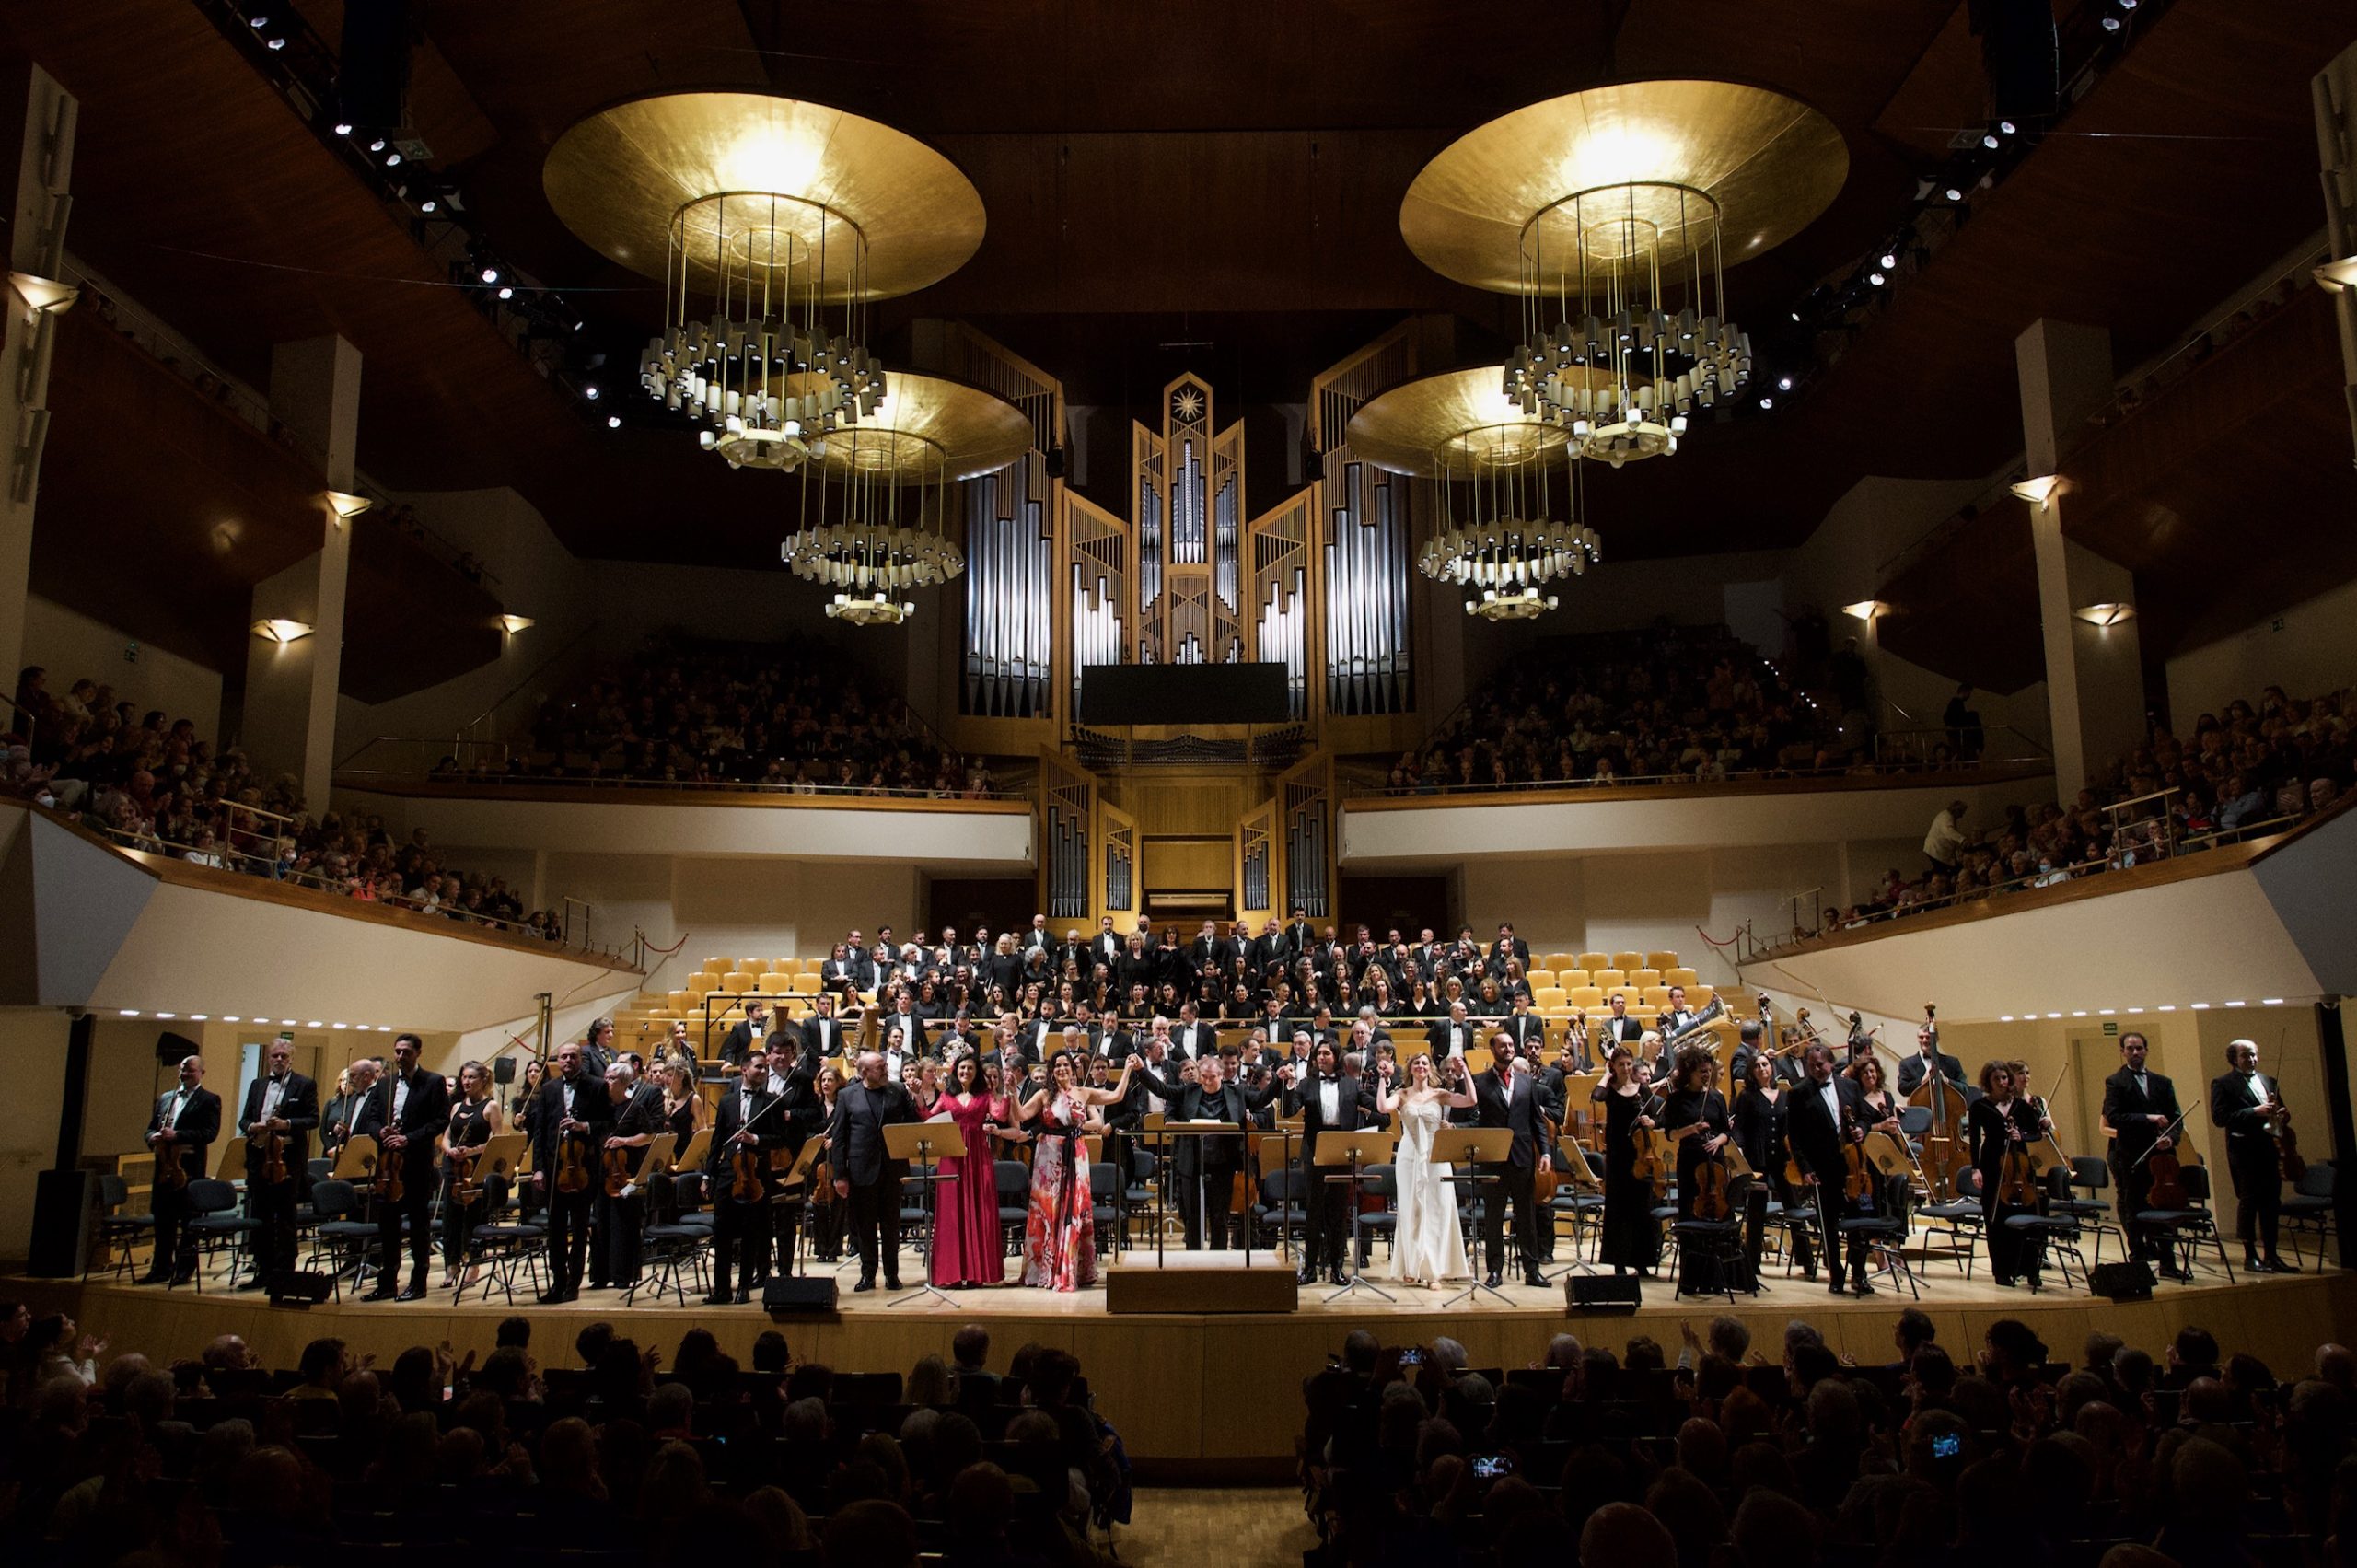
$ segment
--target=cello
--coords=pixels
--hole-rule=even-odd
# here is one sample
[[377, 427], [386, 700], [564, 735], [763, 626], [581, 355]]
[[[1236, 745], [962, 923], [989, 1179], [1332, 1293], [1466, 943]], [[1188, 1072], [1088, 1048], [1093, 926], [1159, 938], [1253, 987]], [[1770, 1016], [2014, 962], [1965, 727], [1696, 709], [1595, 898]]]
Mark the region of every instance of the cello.
[[1945, 1074], [1940, 1065], [1934, 1004], [1925, 1003], [1925, 1028], [1931, 1041], [1932, 1062], [1923, 1080], [1908, 1098], [1908, 1105], [1929, 1109], [1931, 1121], [1923, 1134], [1921, 1160], [1932, 1202], [1945, 1202], [1956, 1196], [1958, 1175], [1970, 1162], [1963, 1133], [1964, 1097], [1961, 1089]]

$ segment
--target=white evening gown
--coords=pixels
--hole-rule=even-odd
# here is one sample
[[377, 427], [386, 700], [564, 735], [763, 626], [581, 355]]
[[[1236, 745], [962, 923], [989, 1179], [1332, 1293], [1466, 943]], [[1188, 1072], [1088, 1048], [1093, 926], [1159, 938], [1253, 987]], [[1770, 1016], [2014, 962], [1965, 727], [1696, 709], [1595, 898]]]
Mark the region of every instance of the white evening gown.
[[1471, 1270], [1465, 1248], [1449, 1164], [1433, 1162], [1429, 1156], [1434, 1134], [1445, 1122], [1440, 1101], [1429, 1098], [1400, 1107], [1400, 1134], [1394, 1161], [1398, 1183], [1396, 1234], [1390, 1260], [1389, 1278], [1427, 1283], [1470, 1276]]

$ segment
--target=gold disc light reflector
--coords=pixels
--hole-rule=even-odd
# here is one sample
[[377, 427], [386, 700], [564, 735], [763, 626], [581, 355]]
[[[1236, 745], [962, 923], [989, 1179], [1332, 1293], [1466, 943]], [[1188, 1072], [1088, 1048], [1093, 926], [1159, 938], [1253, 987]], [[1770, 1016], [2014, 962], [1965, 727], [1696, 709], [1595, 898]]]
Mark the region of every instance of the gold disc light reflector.
[[[669, 95], [623, 103], [580, 121], [561, 136], [545, 160], [544, 189], [553, 210], [574, 233], [603, 255], [646, 276], [665, 278], [675, 218], [687, 212], [679, 244], [691, 293], [713, 293], [721, 278], [723, 250], [816, 267], [820, 242], [838, 243], [829, 214], [857, 230], [867, 254], [858, 290], [876, 299], [905, 294], [941, 280], [971, 258], [986, 232], [984, 209], [974, 186], [947, 158], [903, 132], [824, 105], [751, 93], [708, 92]], [[854, 285], [852, 268], [827, 268], [819, 297], [845, 299]], [[742, 196], [787, 196], [774, 215]]]
[[904, 372], [892, 377], [889, 391], [874, 413], [828, 437], [819, 468], [829, 479], [842, 480], [857, 475], [902, 485], [969, 479], [998, 470], [1022, 457], [1035, 437], [1028, 417], [1015, 404], [988, 391], [946, 378]]
[[[1401, 235], [1422, 261], [1447, 277], [1493, 292], [1525, 293], [1525, 236], [1540, 215], [1580, 193], [1631, 186], [1636, 222], [1660, 234], [1653, 253], [1665, 267], [1689, 261], [1698, 241], [1690, 202], [1681, 210], [1678, 190], [1701, 193], [1716, 203], [1727, 266], [1762, 252], [1795, 235], [1828, 207], [1846, 180], [1849, 158], [1840, 132], [1825, 115], [1782, 94], [1734, 83], [1673, 80], [1605, 86], [1529, 105], [1476, 128], [1436, 156], [1411, 182], [1400, 210]], [[1631, 249], [1621, 228], [1631, 215], [1624, 210], [1608, 220], [1599, 212], [1587, 219], [1592, 255]]]
[[1360, 458], [1389, 471], [1428, 478], [1438, 478], [1446, 470], [1462, 479], [1480, 470], [1515, 466], [1567, 447], [1573, 438], [1563, 427], [1527, 418], [1514, 400], [1502, 392], [1496, 370], [1480, 366], [1429, 377], [1395, 387], [1363, 404], [1347, 424], [1347, 443]]

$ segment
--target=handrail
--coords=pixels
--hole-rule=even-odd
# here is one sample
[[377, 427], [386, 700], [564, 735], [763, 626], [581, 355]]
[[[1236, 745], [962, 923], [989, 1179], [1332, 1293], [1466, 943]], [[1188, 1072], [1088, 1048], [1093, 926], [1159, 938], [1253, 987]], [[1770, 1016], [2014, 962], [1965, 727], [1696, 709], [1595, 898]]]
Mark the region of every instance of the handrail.
[[507, 691], [495, 699], [482, 712], [459, 727], [462, 734], [493, 718], [500, 709], [537, 680], [559, 659], [566, 656], [603, 626], [603, 620], [593, 620], [582, 627], [570, 638]]
[[[1928, 738], [1934, 747], [1943, 743], [1952, 746], [1972, 726], [1952, 726], [1942, 725], [1926, 725], [1905, 728], [1875, 731], [1874, 738], [1877, 758], [1888, 748], [1904, 751], [1904, 748], [1893, 744], [1913, 738]], [[2000, 735], [2010, 736], [2028, 749], [2019, 756], [1991, 757], [1985, 749], [1971, 761], [1975, 762], [2008, 762], [2051, 761], [2051, 751], [2033, 737], [2008, 724], [1978, 726], [1984, 743]]]
[[1961, 784], [1987, 781], [1992, 773], [2009, 767], [2032, 767], [2050, 761], [2042, 756], [2017, 760], [1985, 759], [1937, 769], [1926, 763], [1840, 763], [1822, 767], [1781, 767], [1729, 772], [1724, 779], [1704, 780], [1692, 773], [1595, 776], [1566, 780], [1487, 782], [1469, 784], [1420, 782], [1413, 785], [1364, 784], [1356, 780], [1343, 779], [1343, 798], [1410, 798], [1425, 796], [1496, 796], [1659, 786], [1712, 787], [1782, 780], [1825, 780], [1847, 778], [1880, 778], [1910, 781], [1910, 786], [1952, 778]]
[[755, 782], [645, 779], [624, 775], [527, 774], [460, 771], [421, 773], [391, 771], [340, 770], [334, 779], [339, 787], [366, 790], [391, 783], [447, 788], [565, 788], [749, 794], [779, 796], [815, 796], [830, 797], [958, 801], [1029, 802], [1031, 792], [1004, 790], [940, 792], [931, 789], [875, 788], [832, 784], [775, 784]]

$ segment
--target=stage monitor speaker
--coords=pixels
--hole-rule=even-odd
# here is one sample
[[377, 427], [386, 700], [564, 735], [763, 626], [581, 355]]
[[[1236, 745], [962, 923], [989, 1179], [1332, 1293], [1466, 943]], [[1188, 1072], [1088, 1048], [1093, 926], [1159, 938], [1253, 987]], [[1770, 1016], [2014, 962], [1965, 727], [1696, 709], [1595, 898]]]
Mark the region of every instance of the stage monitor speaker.
[[772, 1315], [833, 1313], [837, 1307], [837, 1284], [831, 1276], [806, 1276], [784, 1275], [772, 1277], [766, 1285], [763, 1300], [764, 1308]]
[[411, 0], [345, 0], [335, 86], [341, 117], [356, 126], [379, 130], [401, 128], [406, 124], [405, 103], [412, 34]]
[[2153, 1298], [2156, 1277], [2149, 1265], [2141, 1260], [2101, 1264], [2092, 1271], [2089, 1277], [2090, 1291], [2095, 1295], [2117, 1301], [2146, 1301]]
[[285, 1271], [272, 1277], [268, 1283], [268, 1298], [272, 1306], [308, 1307], [328, 1300], [333, 1290], [333, 1277], [325, 1271]]
[[1637, 1275], [1593, 1275], [1574, 1274], [1567, 1280], [1567, 1304], [1575, 1312], [1635, 1314], [1640, 1305], [1641, 1282]]
[[159, 1034], [156, 1048], [157, 1059], [160, 1064], [176, 1067], [187, 1056], [201, 1054], [201, 1047], [198, 1042], [167, 1029]]
[[514, 1083], [517, 1071], [516, 1058], [501, 1054], [493, 1063], [493, 1075], [495, 1083], [504, 1086]]
[[27, 1273], [37, 1278], [74, 1278], [84, 1272], [87, 1250], [92, 1237], [99, 1183], [94, 1173], [78, 1169], [37, 1171], [34, 1214]]

